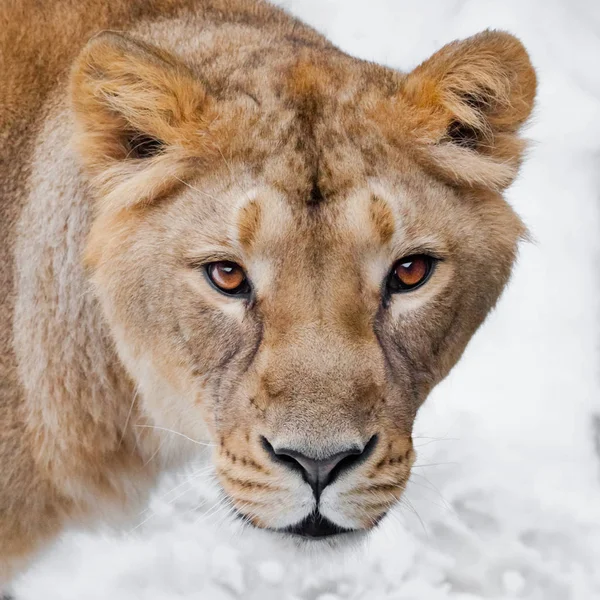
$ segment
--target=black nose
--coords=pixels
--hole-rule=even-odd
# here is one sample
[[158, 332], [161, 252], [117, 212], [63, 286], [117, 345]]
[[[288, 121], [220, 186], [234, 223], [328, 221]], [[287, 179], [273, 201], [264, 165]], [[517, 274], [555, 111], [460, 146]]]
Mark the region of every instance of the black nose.
[[286, 448], [275, 448], [266, 438], [262, 438], [263, 446], [273, 460], [301, 473], [303, 477], [311, 486], [317, 500], [326, 486], [330, 484], [341, 474], [353, 468], [365, 460], [372, 452], [377, 442], [376, 434], [363, 446], [353, 445], [344, 450], [323, 458], [316, 459], [297, 450]]

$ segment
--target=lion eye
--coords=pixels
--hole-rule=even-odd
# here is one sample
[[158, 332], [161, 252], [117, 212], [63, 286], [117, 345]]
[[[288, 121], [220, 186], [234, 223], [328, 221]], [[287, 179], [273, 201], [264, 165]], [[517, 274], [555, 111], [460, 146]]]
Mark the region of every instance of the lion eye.
[[248, 294], [250, 288], [248, 280], [244, 270], [240, 265], [230, 261], [218, 261], [206, 265], [206, 272], [209, 279], [216, 288], [223, 293], [229, 295], [243, 295]]
[[405, 257], [395, 263], [389, 278], [388, 288], [391, 293], [406, 292], [415, 289], [426, 282], [432, 271], [434, 259], [427, 255], [419, 254]]

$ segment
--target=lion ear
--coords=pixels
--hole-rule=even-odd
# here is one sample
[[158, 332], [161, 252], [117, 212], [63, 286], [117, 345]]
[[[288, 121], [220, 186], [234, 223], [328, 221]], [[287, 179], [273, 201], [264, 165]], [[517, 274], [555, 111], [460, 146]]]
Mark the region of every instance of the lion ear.
[[157, 48], [116, 33], [105, 32], [92, 39], [81, 52], [71, 72], [71, 97], [76, 126], [75, 143], [83, 163], [92, 177], [92, 184], [99, 188], [102, 196], [111, 196], [119, 188], [119, 196], [131, 204], [147, 199], [165, 190], [157, 189], [173, 180], [167, 176], [169, 171], [178, 171], [191, 156], [202, 156], [202, 151], [209, 151], [210, 126], [215, 119], [215, 105], [202, 84], [183, 63], [171, 55]]
[[496, 31], [486, 31], [467, 39], [448, 44], [406, 76], [402, 83], [401, 94], [409, 106], [409, 128], [424, 146], [422, 154], [441, 175], [457, 184], [502, 189], [511, 183], [516, 175], [525, 145], [517, 133], [532, 111], [536, 89], [536, 75], [525, 49], [519, 40], [508, 33]]

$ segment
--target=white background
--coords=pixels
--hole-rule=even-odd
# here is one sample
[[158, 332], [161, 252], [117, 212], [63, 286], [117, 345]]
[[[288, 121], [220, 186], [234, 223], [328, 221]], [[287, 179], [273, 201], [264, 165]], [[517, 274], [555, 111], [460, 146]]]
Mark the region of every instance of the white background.
[[600, 2], [579, 0], [279, 0], [281, 4], [322, 31], [345, 51], [408, 71], [445, 43], [490, 27], [510, 30], [523, 40], [538, 71], [540, 84], [537, 108], [527, 135], [535, 141], [520, 178], [507, 195], [532, 231], [536, 243], [524, 245], [511, 286], [448, 380], [437, 388], [419, 415], [416, 434], [419, 457], [406, 502], [377, 531], [368, 546], [351, 555], [306, 557], [276, 545], [262, 534], [231, 535], [221, 511], [210, 511], [212, 492], [201, 476], [173, 490], [180, 482], [168, 481], [147, 512], [140, 516], [141, 527], [127, 526], [123, 533], [70, 534], [15, 586], [17, 600], [134, 600], [188, 599], [301, 600], [383, 599], [392, 600], [493, 599], [600, 600], [600, 462], [593, 444], [600, 445], [600, 426], [594, 431], [594, 414], [600, 415], [599, 353], [600, 221]]

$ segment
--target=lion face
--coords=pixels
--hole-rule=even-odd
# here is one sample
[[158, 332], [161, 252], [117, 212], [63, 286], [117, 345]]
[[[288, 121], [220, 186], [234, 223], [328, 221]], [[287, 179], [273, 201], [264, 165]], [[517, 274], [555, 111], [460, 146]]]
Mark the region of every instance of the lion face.
[[121, 358], [138, 386], [148, 423], [215, 443], [213, 460], [220, 484], [238, 514], [256, 526], [316, 538], [374, 527], [401, 496], [415, 457], [411, 436], [415, 413], [432, 388], [448, 373], [497, 299], [508, 279], [523, 225], [498, 193], [516, 173], [521, 147], [515, 133], [530, 111], [536, 84], [521, 44], [506, 34], [485, 34], [443, 50], [407, 77], [338, 54], [279, 54], [259, 89], [247, 71], [236, 74], [246, 85], [211, 97], [196, 74], [165, 53], [108, 33], [89, 44], [72, 77], [80, 152], [99, 202], [85, 258]]

